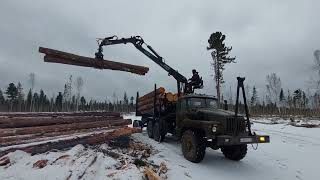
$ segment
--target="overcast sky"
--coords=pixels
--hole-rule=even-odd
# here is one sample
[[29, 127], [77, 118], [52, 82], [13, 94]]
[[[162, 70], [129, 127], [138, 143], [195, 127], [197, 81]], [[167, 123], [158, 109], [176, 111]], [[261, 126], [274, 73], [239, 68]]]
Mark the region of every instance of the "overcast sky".
[[146, 66], [151, 69], [145, 77], [129, 73], [80, 67], [58, 64], [43, 63], [43, 55], [38, 53], [38, 47], [42, 46], [65, 51], [81, 55], [93, 57], [97, 47], [95, 39], [113, 35], [124, 37], [139, 35], [161, 55], [165, 58], [166, 62], [181, 73], [189, 78], [192, 68], [197, 69], [204, 80], [205, 89], [197, 92], [214, 94], [214, 83], [210, 66], [211, 57], [206, 48], [208, 39], [211, 33], [220, 31], [226, 35], [226, 45], [233, 46], [232, 55], [237, 57], [237, 63], [226, 65], [225, 77], [227, 90], [231, 84], [235, 91], [236, 76], [247, 76], [246, 84], [256, 85], [259, 91], [264, 91], [266, 75], [275, 71], [281, 78], [284, 89], [291, 88], [306, 87], [306, 82], [312, 75], [313, 51], [320, 48], [320, 23], [319, 19], [320, 1], [316, 0], [267, 0], [261, 1], [253, 0], [249, 1], [245, 0], [221, 1], [212, 0], [202, 1], [171, 0], [165, 1], [138, 0], [134, 1], [108, 0], [93, 1], [83, 0], [54, 0], [50, 1], [38, 0], [27, 1], [9, 0], [0, 0], [0, 86], [2, 90], [11, 82], [21, 81], [26, 90], [30, 87], [27, 82], [29, 72], [34, 72], [36, 76], [36, 89], [43, 88], [49, 96], [55, 95], [59, 91], [63, 91], [64, 84], [71, 74], [75, 78], [80, 75], [85, 81], [83, 92], [85, 96], [96, 98], [105, 98], [115, 92], [122, 98], [124, 90], [133, 96], [138, 90], [142, 93], [152, 90], [154, 82], [172, 91], [176, 91], [175, 79], [168, 77], [166, 72], [138, 51], [131, 45], [120, 45], [104, 48], [105, 59]]

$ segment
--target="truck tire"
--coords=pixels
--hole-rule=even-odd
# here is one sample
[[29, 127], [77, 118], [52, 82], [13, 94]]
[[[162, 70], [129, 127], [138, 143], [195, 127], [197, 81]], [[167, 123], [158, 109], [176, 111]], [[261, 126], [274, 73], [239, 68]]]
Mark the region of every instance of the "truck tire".
[[140, 127], [141, 129], [141, 126], [139, 120], [134, 120], [133, 123], [133, 127], [137, 128]]
[[153, 138], [153, 122], [152, 121], [148, 121], [147, 124], [147, 133], [149, 138]]
[[247, 152], [247, 146], [245, 143], [244, 145], [240, 145], [226, 146], [222, 147], [221, 150], [226, 158], [230, 159], [231, 160], [238, 161], [242, 159], [246, 156]]
[[154, 140], [159, 142], [163, 142], [163, 141], [165, 137], [165, 135], [162, 135], [164, 134], [160, 132], [160, 127], [159, 122], [155, 122], [153, 126], [153, 136]]
[[200, 133], [194, 132], [190, 130], [188, 130], [184, 132], [182, 136], [181, 141], [182, 152], [185, 158], [190, 161], [195, 163], [199, 163], [200, 162], [204, 159], [206, 147], [206, 143], [203, 137]]

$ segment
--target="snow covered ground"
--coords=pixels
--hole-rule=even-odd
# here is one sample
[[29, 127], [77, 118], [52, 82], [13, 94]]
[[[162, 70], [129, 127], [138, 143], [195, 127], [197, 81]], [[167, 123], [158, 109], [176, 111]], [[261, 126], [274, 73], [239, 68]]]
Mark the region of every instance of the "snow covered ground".
[[[192, 163], [184, 159], [179, 144], [169, 137], [161, 144], [148, 138], [145, 132], [133, 135], [133, 139], [152, 146], [154, 150], [148, 161], [158, 165], [163, 162], [167, 165], [168, 169], [167, 175], [168, 179], [222, 179], [253, 180], [257, 179], [262, 180], [292, 180], [296, 179], [313, 180], [318, 180], [320, 176], [320, 128], [310, 128], [296, 127], [285, 124], [268, 124], [254, 123], [252, 127], [257, 133], [270, 135], [272, 143], [259, 145], [256, 151], [250, 144], [247, 156], [240, 163], [225, 159], [222, 153], [218, 150], [207, 149], [205, 158], [201, 163], [197, 164]], [[85, 148], [81, 145], [79, 145], [67, 151], [52, 152], [33, 156], [20, 151], [17, 151], [9, 155], [11, 162], [11, 166], [0, 166], [0, 179], [90, 179], [142, 179], [143, 169], [129, 163], [126, 167], [119, 167], [119, 161], [92, 148]], [[42, 159], [48, 159], [47, 166], [41, 169], [32, 167], [34, 163]], [[105, 144], [99, 148], [107, 148]]]

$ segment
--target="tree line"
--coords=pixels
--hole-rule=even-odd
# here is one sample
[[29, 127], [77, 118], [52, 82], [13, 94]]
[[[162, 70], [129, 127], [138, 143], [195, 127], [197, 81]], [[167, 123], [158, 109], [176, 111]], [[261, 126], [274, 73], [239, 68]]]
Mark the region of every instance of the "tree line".
[[[266, 83], [265, 87], [264, 92], [259, 92], [255, 85], [251, 87], [247, 84], [245, 88], [247, 98], [247, 102], [251, 115], [297, 115], [316, 116], [320, 116], [320, 89], [312, 92], [310, 89], [304, 90], [300, 88], [292, 90], [289, 89], [285, 90], [283, 89], [280, 77], [276, 73], [272, 73], [266, 76]], [[233, 97], [231, 87], [230, 88], [230, 92], [227, 99], [230, 108], [233, 109], [234, 107]], [[239, 105], [242, 106], [242, 110], [244, 111], [243, 103]], [[222, 99], [224, 98], [222, 94]]]
[[64, 92], [58, 92], [55, 96], [49, 97], [41, 88], [39, 92], [34, 90], [35, 80], [35, 74], [31, 73], [29, 76], [29, 83], [30, 87], [25, 95], [24, 89], [21, 83], [19, 82], [16, 84], [12, 82], [8, 84], [9, 85], [2, 90], [0, 87], [0, 111], [5, 112], [54, 112], [89, 111], [96, 111], [98, 110], [122, 112], [129, 112], [134, 111], [134, 96], [129, 97], [125, 91], [123, 96], [120, 100], [114, 93], [112, 101], [111, 99], [102, 101], [92, 99], [88, 100], [88, 99], [81, 95], [81, 93], [84, 83], [83, 79], [81, 77], [77, 77], [73, 83], [73, 78], [71, 75], [68, 80], [64, 85]]

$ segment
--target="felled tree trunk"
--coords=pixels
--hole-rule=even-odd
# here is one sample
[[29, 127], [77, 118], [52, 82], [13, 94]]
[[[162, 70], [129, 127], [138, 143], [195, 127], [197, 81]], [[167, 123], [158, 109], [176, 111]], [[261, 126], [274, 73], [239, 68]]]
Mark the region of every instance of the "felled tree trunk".
[[128, 136], [134, 133], [142, 132], [141, 131], [141, 129], [139, 129], [126, 127], [107, 132], [102, 133], [81, 137], [76, 137], [78, 138], [59, 140], [59, 141], [43, 143], [43, 144], [32, 145], [25, 147], [11, 148], [0, 152], [0, 157], [1, 157], [11, 152], [18, 150], [24, 151], [31, 154], [32, 155], [46, 152], [53, 149], [60, 150], [68, 148], [75, 146], [79, 144], [86, 145], [94, 145], [98, 144], [105, 143], [115, 138], [123, 136]]
[[0, 137], [12, 136], [23, 135], [40, 133], [59, 132], [74, 130], [79, 129], [86, 129], [100, 127], [107, 127], [124, 125], [128, 125], [128, 120], [120, 119], [116, 120], [99, 121], [91, 122], [78, 123], [66, 124], [53, 125], [45, 126], [28, 127], [18, 128], [13, 128], [1, 129], [0, 133]]

